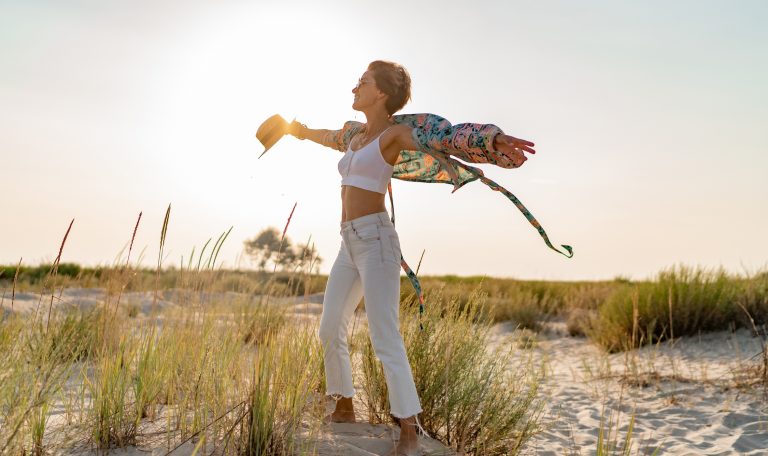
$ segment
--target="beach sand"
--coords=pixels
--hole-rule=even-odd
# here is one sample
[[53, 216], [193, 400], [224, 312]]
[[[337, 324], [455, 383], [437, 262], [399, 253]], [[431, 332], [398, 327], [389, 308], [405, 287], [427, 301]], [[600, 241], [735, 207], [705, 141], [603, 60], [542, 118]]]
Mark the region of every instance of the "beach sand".
[[[563, 320], [545, 323], [543, 331], [537, 334], [516, 331], [512, 323], [497, 324], [492, 329], [488, 349], [511, 343], [520, 357], [530, 357], [532, 364], [545, 366], [546, 374], [539, 392], [540, 398], [546, 402], [544, 428], [527, 446], [523, 454], [546, 455], [595, 455], [601, 428], [607, 440], [623, 444], [632, 420], [632, 454], [650, 454], [657, 449], [663, 455], [768, 455], [768, 393], [759, 387], [741, 387], [744, 368], [758, 362], [753, 357], [762, 351], [761, 338], [745, 331], [707, 333], [622, 353], [606, 354], [584, 337], [568, 337]], [[311, 436], [320, 455], [385, 455], [392, 447], [400, 430], [395, 426], [358, 423], [325, 425]], [[277, 303], [286, 305], [291, 316], [297, 320], [318, 321], [321, 311], [322, 294], [307, 297], [282, 300]], [[163, 309], [178, 307], [171, 292], [164, 292], [156, 301], [153, 293], [126, 293], [122, 301], [126, 305], [135, 305], [146, 315], [153, 306]], [[104, 298], [104, 290], [66, 289], [53, 302], [86, 308], [98, 305]], [[38, 306], [46, 312], [50, 301], [50, 295], [41, 299], [38, 294], [20, 293], [15, 298], [14, 311], [33, 312]], [[455, 454], [431, 438], [420, 437], [425, 454], [448, 455]], [[139, 448], [119, 450], [113, 454], [164, 454], [168, 448], [143, 445]], [[193, 446], [187, 444], [173, 454], [189, 454]], [[327, 411], [332, 411], [333, 400], [325, 399]], [[2, 308], [7, 312], [11, 303], [7, 296]], [[359, 321], [365, 323], [364, 312], [360, 312]]]
[[[546, 373], [539, 395], [546, 403], [544, 430], [529, 443], [524, 453], [536, 455], [595, 455], [601, 426], [606, 440], [623, 445], [632, 420], [632, 454], [651, 454], [656, 450], [662, 455], [768, 455], [768, 391], [748, 387], [740, 388], [744, 368], [756, 363], [754, 356], [762, 351], [761, 338], [745, 330], [705, 333], [697, 337], [688, 337], [623, 353], [608, 354], [585, 338], [568, 336], [564, 320], [546, 323], [540, 334], [517, 331], [512, 322], [497, 324], [492, 328], [489, 349], [511, 343], [520, 357], [529, 357], [535, 365], [545, 365]], [[292, 306], [296, 315], [319, 316], [322, 310], [321, 304], [306, 303]], [[364, 311], [358, 321], [365, 324]]]
[[[536, 455], [595, 454], [600, 427], [623, 443], [630, 423], [634, 417], [634, 427], [632, 436], [633, 454], [650, 454], [657, 449], [663, 455], [768, 455], [768, 401], [763, 392], [751, 388], [739, 389], [741, 371], [762, 348], [760, 338], [745, 330], [709, 333], [622, 353], [607, 354], [586, 339], [567, 336], [564, 322], [545, 324], [545, 330], [536, 336], [531, 348], [520, 350], [521, 356], [527, 353], [546, 366], [548, 374], [540, 393], [547, 403], [546, 429], [529, 444], [529, 451]], [[494, 326], [493, 344], [515, 343], [510, 323]]]

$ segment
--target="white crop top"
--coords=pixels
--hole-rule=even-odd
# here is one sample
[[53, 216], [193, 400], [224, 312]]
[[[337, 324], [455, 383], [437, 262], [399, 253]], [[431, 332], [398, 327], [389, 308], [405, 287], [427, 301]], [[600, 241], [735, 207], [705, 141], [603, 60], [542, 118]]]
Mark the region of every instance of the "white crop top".
[[357, 151], [353, 151], [350, 144], [344, 155], [338, 163], [338, 170], [342, 177], [341, 185], [348, 185], [380, 193], [385, 194], [393, 171], [393, 166], [386, 162], [381, 153], [379, 143], [380, 135], [368, 144]]

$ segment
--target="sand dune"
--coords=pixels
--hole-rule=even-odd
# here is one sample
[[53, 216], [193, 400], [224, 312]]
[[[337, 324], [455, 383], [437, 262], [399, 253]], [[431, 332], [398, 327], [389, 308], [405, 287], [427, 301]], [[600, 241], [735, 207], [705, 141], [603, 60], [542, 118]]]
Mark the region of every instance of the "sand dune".
[[[546, 323], [544, 332], [526, 335], [534, 341], [527, 349], [520, 339], [522, 334], [508, 322], [493, 327], [489, 348], [501, 344], [514, 344], [520, 356], [531, 356], [534, 362], [545, 364], [547, 373], [539, 394], [546, 403], [545, 429], [530, 442], [527, 451], [535, 455], [595, 454], [601, 427], [609, 439], [623, 443], [633, 417], [632, 454], [649, 454], [658, 448], [660, 454], [685, 455], [768, 455], [768, 401], [761, 390], [737, 387], [744, 368], [754, 362], [754, 355], [761, 352], [761, 339], [746, 331], [708, 333], [623, 353], [607, 354], [586, 339], [567, 336], [564, 322]], [[384, 455], [391, 449], [399, 430], [393, 426], [359, 423], [325, 425], [314, 438], [320, 455]], [[163, 309], [178, 307], [179, 294], [173, 290], [159, 293], [157, 300], [152, 292], [124, 294], [120, 301], [126, 305], [136, 305], [146, 316], [154, 306]], [[273, 303], [283, 305], [295, 319], [318, 320], [322, 309], [322, 293], [305, 298], [273, 299]], [[90, 308], [105, 301], [105, 291], [97, 289], [67, 289], [54, 297], [54, 306], [67, 305]], [[50, 295], [18, 293], [13, 306], [15, 312], [32, 312], [39, 306], [46, 310], [51, 301]], [[454, 454], [438, 442], [422, 437], [421, 446], [429, 454]], [[208, 299], [258, 302], [259, 297], [225, 293], [202, 297]], [[125, 454], [161, 454], [162, 448], [126, 449]], [[7, 296], [3, 303], [4, 311], [10, 310], [10, 301]], [[325, 406], [331, 411], [332, 401], [328, 400]], [[365, 324], [364, 312], [359, 322]]]
[[[529, 353], [547, 365], [549, 373], [541, 393], [548, 403], [548, 428], [533, 440], [529, 448], [538, 455], [594, 454], [602, 421], [619, 422], [613, 429], [621, 442], [625, 438], [631, 419], [634, 415], [633, 449], [647, 449], [649, 454], [658, 447], [659, 454], [690, 455], [768, 455], [768, 402], [761, 392], [734, 389], [735, 378], [753, 355], [761, 351], [760, 339], [746, 331], [709, 333], [698, 337], [678, 339], [674, 342], [618, 354], [606, 355], [585, 339], [565, 336], [562, 324], [555, 324], [539, 337], [533, 349], [521, 350], [521, 354]], [[494, 343], [510, 343], [508, 324], [495, 327]], [[602, 427], [607, 431], [609, 427], [606, 422]]]

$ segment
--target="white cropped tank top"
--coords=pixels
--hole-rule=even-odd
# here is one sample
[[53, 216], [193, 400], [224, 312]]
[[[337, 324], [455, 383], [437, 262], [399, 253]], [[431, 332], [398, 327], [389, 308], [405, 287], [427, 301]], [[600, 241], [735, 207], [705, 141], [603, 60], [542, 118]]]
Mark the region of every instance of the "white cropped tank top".
[[393, 171], [393, 166], [386, 162], [382, 156], [379, 144], [381, 134], [368, 144], [357, 151], [353, 151], [351, 147], [351, 141], [346, 152], [338, 163], [338, 170], [342, 177], [341, 185], [348, 185], [380, 193], [385, 194]]

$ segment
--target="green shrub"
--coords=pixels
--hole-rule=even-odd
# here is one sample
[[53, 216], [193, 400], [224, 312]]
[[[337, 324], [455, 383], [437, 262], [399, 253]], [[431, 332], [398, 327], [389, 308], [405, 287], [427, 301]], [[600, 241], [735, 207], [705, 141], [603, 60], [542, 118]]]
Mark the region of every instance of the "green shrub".
[[492, 308], [494, 321], [503, 321], [510, 320], [520, 328], [525, 329], [530, 329], [534, 331], [539, 331], [543, 328], [541, 322], [547, 317], [543, 310], [552, 306], [544, 302], [550, 299], [549, 295], [545, 295], [540, 297], [529, 291], [522, 291], [507, 299], [502, 303], [498, 303], [498, 300], [494, 300], [494, 304]]
[[751, 310], [758, 321], [765, 321], [768, 290], [761, 276], [746, 279], [728, 276], [723, 270], [711, 271], [680, 266], [661, 272], [654, 282], [643, 282], [617, 288], [600, 307], [597, 316], [593, 319], [587, 332], [591, 338], [610, 352], [625, 350], [676, 337], [694, 335], [702, 332], [731, 329], [736, 326], [746, 326], [745, 312], [740, 308], [739, 303]]
[[[477, 292], [463, 305], [455, 300], [445, 301], [435, 292], [422, 320], [413, 306], [407, 307], [403, 313], [401, 327], [423, 411], [420, 415], [421, 424], [431, 435], [463, 454], [480, 455], [502, 455], [516, 454], [538, 429], [542, 404], [536, 398], [541, 371], [529, 363], [517, 361], [513, 344], [508, 344], [490, 353], [486, 351], [491, 321], [487, 311], [481, 304], [481, 297]], [[363, 395], [370, 411], [370, 419], [375, 422], [389, 420], [386, 384], [381, 366], [376, 358], [367, 333], [361, 331], [358, 335], [362, 347]]]

